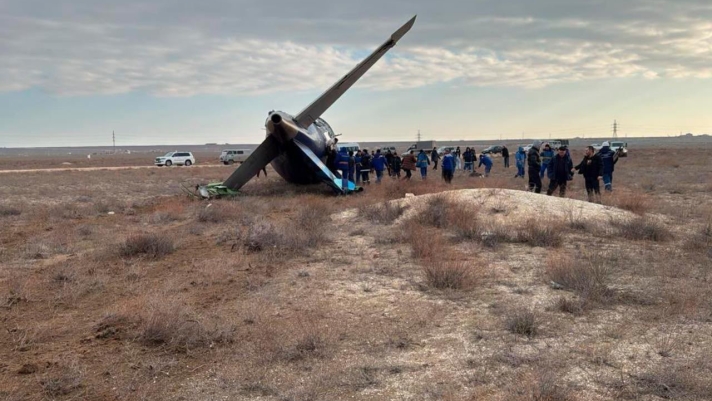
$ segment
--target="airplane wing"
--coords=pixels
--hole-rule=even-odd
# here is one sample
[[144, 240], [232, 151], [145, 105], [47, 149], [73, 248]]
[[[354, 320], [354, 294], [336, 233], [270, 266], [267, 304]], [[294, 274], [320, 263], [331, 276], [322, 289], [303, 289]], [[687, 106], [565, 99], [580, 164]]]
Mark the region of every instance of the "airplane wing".
[[281, 145], [278, 139], [273, 135], [269, 135], [255, 150], [230, 176], [227, 180], [223, 182], [223, 185], [233, 190], [238, 190], [244, 185], [262, 169], [281, 153]]
[[296, 116], [296, 120], [304, 129], [310, 125], [317, 119], [357, 81], [389, 50], [410, 30], [414, 23], [417, 16], [414, 17], [392, 34], [390, 38], [346, 75]]
[[[343, 192], [341, 179], [335, 176], [328, 168], [307, 146], [294, 138], [293, 143], [297, 146], [304, 156], [305, 160], [309, 165], [326, 184], [333, 188], [336, 192], [341, 193]], [[349, 191], [355, 191], [357, 192], [362, 190], [362, 188], [355, 185], [353, 182], [349, 181], [348, 186]], [[348, 177], [343, 178], [348, 180]]]

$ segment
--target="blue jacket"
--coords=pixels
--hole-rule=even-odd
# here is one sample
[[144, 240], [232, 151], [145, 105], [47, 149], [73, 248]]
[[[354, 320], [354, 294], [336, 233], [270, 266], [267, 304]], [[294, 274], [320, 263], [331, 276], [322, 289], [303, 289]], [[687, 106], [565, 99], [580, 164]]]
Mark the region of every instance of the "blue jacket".
[[612, 174], [614, 170], [614, 166], [618, 159], [616, 153], [607, 146], [603, 146], [599, 152], [601, 158], [603, 174], [606, 175]]
[[487, 167], [485, 168], [491, 168], [493, 164], [491, 158], [486, 155], [482, 154], [484, 155], [480, 155], [479, 163], [478, 167], [482, 166], [483, 164]]
[[385, 157], [381, 154], [380, 153], [376, 153], [373, 158], [371, 162], [372, 167], [377, 171], [382, 171], [385, 169], [387, 161]]
[[552, 150], [545, 150], [540, 153], [541, 160], [541, 164], [543, 165], [547, 165], [554, 156], [554, 151]]
[[526, 160], [527, 156], [523, 149], [523, 147], [519, 147], [517, 153], [515, 154], [515, 158], [517, 166], [523, 168], [525, 165]]
[[335, 164], [337, 169], [347, 173], [349, 172], [349, 168], [350, 156], [349, 157], [348, 152], [346, 149], [342, 149], [337, 155], [335, 159]]
[[452, 154], [446, 154], [442, 157], [442, 161], [441, 166], [442, 170], [453, 171], [454, 171], [455, 167], [455, 162], [454, 158]]
[[417, 162], [416, 166], [419, 167], [427, 167], [430, 163], [429, 159], [426, 153], [419, 153], [417, 158]]

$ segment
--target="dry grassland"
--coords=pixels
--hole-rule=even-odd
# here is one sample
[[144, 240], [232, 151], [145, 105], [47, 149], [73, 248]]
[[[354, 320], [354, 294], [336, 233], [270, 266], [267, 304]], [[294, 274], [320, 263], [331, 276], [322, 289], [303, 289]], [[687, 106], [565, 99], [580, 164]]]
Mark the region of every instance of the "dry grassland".
[[[424, 182], [385, 181], [356, 196], [332, 197], [324, 186], [298, 187], [286, 184], [270, 170], [270, 178], [252, 180], [237, 199], [201, 202], [181, 196], [177, 184], [222, 180], [231, 168], [185, 168], [0, 175], [0, 399], [7, 400], [542, 400], [712, 400], [712, 159], [708, 148], [631, 150], [631, 156], [617, 164], [612, 196], [604, 194], [604, 206], [519, 192], [526, 184], [497, 160], [493, 175], [486, 179], [457, 175], [452, 185], [446, 185], [434, 175]], [[577, 177], [568, 194], [573, 200], [585, 200], [581, 177]], [[404, 198], [405, 193], [428, 196]]]

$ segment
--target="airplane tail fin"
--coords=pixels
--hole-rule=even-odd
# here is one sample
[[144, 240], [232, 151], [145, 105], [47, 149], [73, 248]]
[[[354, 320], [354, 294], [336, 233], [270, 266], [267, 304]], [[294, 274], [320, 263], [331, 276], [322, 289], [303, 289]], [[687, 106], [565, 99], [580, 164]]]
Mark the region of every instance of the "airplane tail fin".
[[317, 119], [357, 81], [386, 53], [411, 29], [417, 16], [414, 17], [392, 34], [390, 38], [371, 54], [312, 103], [296, 116], [296, 120], [304, 129], [310, 125]]

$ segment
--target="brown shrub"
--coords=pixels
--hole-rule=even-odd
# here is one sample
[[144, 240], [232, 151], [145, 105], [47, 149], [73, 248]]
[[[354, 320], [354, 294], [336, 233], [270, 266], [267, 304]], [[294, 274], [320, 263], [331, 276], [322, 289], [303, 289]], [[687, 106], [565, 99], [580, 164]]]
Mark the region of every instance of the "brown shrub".
[[532, 396], [532, 401], [570, 401], [576, 399], [571, 395], [571, 391], [566, 387], [559, 384], [557, 379], [557, 375], [551, 372], [546, 372], [539, 375], [536, 380]]
[[621, 221], [617, 219], [613, 224], [618, 228], [620, 236], [627, 239], [634, 240], [645, 240], [659, 242], [667, 241], [673, 238], [673, 236], [669, 229], [662, 224], [651, 218], [647, 217], [637, 217], [635, 218]]
[[44, 394], [52, 399], [62, 396], [66, 396], [83, 387], [84, 375], [76, 366], [62, 368], [61, 371], [55, 374], [49, 374], [43, 377], [40, 381]]
[[[546, 272], [549, 280], [578, 295], [580, 307], [584, 307], [592, 303], [609, 303], [613, 300], [615, 293], [608, 286], [611, 280], [612, 272], [606, 260], [597, 255], [585, 255], [576, 259], [575, 261], [563, 255], [556, 255], [548, 260]], [[578, 308], [573, 304], [563, 306], [575, 310]]]
[[517, 232], [515, 239], [518, 242], [524, 243], [533, 247], [559, 247], [563, 242], [563, 234], [561, 229], [555, 225], [533, 219], [529, 219]]
[[475, 262], [455, 262], [438, 259], [425, 262], [423, 269], [427, 283], [434, 288], [440, 289], [463, 290], [470, 289], [476, 285], [478, 280], [478, 275], [475, 268], [471, 265]]
[[637, 377], [637, 385], [639, 393], [646, 395], [652, 395], [665, 399], [700, 400], [712, 398], [712, 384], [709, 379], [711, 373], [710, 369], [704, 369], [704, 364], [667, 364], [655, 368]]
[[382, 224], [391, 224], [401, 216], [407, 208], [407, 206], [402, 206], [399, 202], [391, 201], [384, 201], [383, 203], [375, 205], [362, 205], [358, 207], [359, 216], [365, 217], [367, 219], [372, 222]]
[[569, 313], [575, 315], [580, 315], [583, 311], [583, 306], [581, 301], [576, 299], [572, 299], [562, 296], [557, 299], [554, 306], [556, 310], [566, 313]]
[[411, 247], [413, 257], [417, 259], [426, 260], [436, 259], [438, 257], [442, 257], [445, 251], [444, 248], [444, 241], [441, 234], [417, 225], [413, 225], [407, 228], [405, 226], [404, 229], [408, 229], [406, 238]]
[[510, 313], [505, 319], [506, 326], [509, 331], [514, 334], [524, 335], [530, 338], [536, 336], [538, 329], [538, 325], [536, 317], [532, 311], [526, 310], [517, 310]]
[[425, 209], [419, 212], [416, 217], [417, 221], [424, 226], [429, 226], [437, 228], [444, 228], [448, 227], [450, 211], [455, 204], [447, 196], [441, 195], [437, 195], [429, 198]]
[[6, 205], [0, 205], [0, 217], [17, 216], [21, 214], [23, 212], [18, 208]]
[[642, 215], [649, 211], [651, 202], [648, 195], [642, 193], [638, 193], [626, 191], [619, 191], [614, 193], [610, 196], [603, 199], [605, 204], [629, 211], [639, 215]]
[[119, 254], [123, 257], [129, 257], [144, 256], [155, 259], [163, 257], [174, 252], [175, 247], [171, 239], [153, 234], [138, 234], [128, 237], [125, 242], [119, 246]]
[[151, 346], [166, 346], [177, 352], [189, 352], [194, 349], [207, 347], [215, 344], [228, 343], [232, 341], [234, 330], [233, 326], [219, 326], [207, 327], [205, 323], [174, 301], [157, 299], [152, 302], [147, 309], [147, 314], [141, 322], [139, 338], [142, 343]]
[[685, 249], [691, 251], [697, 251], [706, 252], [712, 259], [712, 221], [706, 223], [702, 228], [695, 232], [685, 241], [684, 246]]

